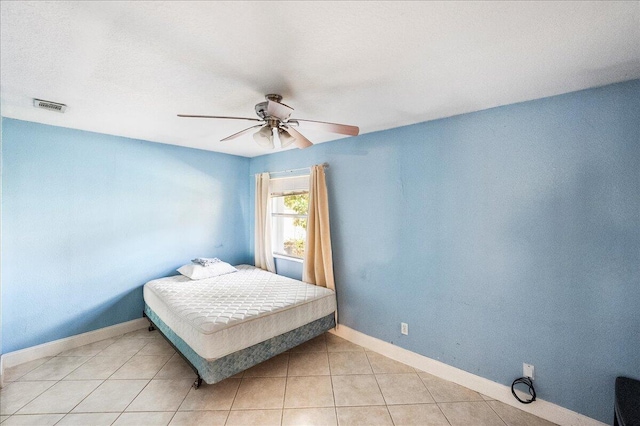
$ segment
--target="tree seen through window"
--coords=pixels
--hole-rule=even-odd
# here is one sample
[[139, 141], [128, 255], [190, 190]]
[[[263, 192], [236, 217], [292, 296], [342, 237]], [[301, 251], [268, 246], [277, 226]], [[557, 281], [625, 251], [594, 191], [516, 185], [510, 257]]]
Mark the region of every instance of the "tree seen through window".
[[273, 226], [274, 236], [274, 253], [278, 253], [298, 258], [303, 258], [305, 249], [308, 206], [308, 193], [300, 193], [302, 194], [287, 195], [273, 198], [273, 212], [274, 222]]

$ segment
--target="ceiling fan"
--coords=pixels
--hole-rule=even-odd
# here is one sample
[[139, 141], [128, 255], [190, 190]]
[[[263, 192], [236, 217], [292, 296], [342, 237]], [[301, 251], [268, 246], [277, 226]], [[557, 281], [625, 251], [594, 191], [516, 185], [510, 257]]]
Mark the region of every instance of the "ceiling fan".
[[219, 116], [196, 115], [178, 114], [178, 117], [197, 118], [208, 118], [242, 120], [254, 121], [260, 123], [221, 139], [221, 141], [229, 141], [259, 128], [253, 135], [254, 139], [261, 147], [275, 149], [274, 139], [279, 140], [281, 148], [285, 148], [293, 144], [300, 148], [306, 148], [314, 144], [293, 127], [302, 126], [324, 131], [352, 136], [357, 136], [360, 130], [357, 126], [301, 119], [290, 119], [293, 108], [281, 103], [282, 96], [277, 94], [266, 94], [266, 101], [255, 104], [255, 112], [259, 118], [254, 118]]

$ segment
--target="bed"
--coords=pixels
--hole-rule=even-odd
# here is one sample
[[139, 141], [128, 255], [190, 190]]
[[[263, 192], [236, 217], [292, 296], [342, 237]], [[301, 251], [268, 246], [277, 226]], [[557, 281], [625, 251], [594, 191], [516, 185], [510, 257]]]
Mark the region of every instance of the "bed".
[[237, 265], [237, 272], [200, 280], [192, 280], [182, 274], [150, 281], [143, 286], [144, 314], [150, 321], [150, 330], [157, 329], [187, 361], [198, 375], [193, 387], [199, 388], [203, 380], [209, 384], [217, 383], [319, 335], [335, 326], [336, 297], [332, 290], [271, 273], [249, 265]]

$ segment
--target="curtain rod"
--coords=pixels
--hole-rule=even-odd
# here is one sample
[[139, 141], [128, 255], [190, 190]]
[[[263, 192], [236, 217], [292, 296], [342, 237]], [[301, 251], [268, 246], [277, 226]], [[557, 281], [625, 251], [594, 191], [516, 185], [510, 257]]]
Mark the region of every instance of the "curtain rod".
[[[300, 168], [285, 170], [281, 171], [269, 172], [267, 173], [272, 174], [287, 173], [305, 170], [310, 170], [311, 167], [302, 167], [304, 168]], [[319, 164], [325, 168], [329, 168], [329, 164], [325, 162], [326, 163]], [[255, 176], [265, 172], [259, 172], [249, 176]]]

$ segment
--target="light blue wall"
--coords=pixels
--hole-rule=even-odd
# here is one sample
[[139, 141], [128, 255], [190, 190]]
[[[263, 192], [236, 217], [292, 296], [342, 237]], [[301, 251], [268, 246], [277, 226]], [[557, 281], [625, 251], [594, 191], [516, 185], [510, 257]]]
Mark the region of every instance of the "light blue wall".
[[274, 260], [277, 274], [289, 277], [298, 280], [302, 280], [303, 268], [303, 264], [300, 262], [292, 261], [287, 259], [281, 258], [275, 258]]
[[[334, 261], [341, 322], [351, 328], [506, 385], [522, 374], [522, 362], [535, 364], [538, 397], [609, 423], [612, 417], [614, 380], [617, 375], [640, 376], [640, 80], [543, 99], [366, 135], [251, 159], [251, 173], [289, 169], [327, 162]], [[409, 323], [410, 335], [400, 335], [400, 321]]]
[[196, 256], [217, 256], [233, 263], [251, 262], [248, 252], [248, 207], [249, 194], [248, 159], [221, 154], [8, 119], [3, 119], [2, 240], [2, 347], [5, 353], [141, 317], [143, 307], [141, 286], [148, 280], [176, 273], [175, 269]]

